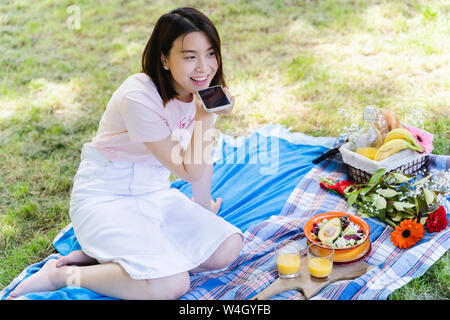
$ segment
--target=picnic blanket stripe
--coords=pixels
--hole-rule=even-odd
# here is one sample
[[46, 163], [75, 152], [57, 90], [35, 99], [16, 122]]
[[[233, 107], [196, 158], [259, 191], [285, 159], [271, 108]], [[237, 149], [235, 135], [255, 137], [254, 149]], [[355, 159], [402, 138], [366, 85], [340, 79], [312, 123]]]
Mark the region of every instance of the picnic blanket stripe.
[[288, 291], [282, 292], [277, 294], [270, 298], [268, 299], [271, 300], [307, 300], [301, 291], [294, 290], [290, 290]]
[[[257, 271], [259, 267], [271, 259], [272, 259], [272, 255], [269, 254], [264, 256], [247, 266], [236, 275], [233, 279], [234, 281], [237, 277], [240, 281], [237, 282], [233, 281], [231, 283], [235, 285], [230, 284], [230, 281], [227, 285], [219, 287], [214, 293], [219, 297], [223, 295], [227, 291], [231, 288], [232, 288], [236, 285], [245, 285], [245, 282], [246, 284], [248, 278], [256, 271]], [[239, 289], [234, 296], [237, 297]]]
[[237, 297], [242, 299], [246, 299], [257, 294], [263, 290], [267, 287], [277, 278], [278, 274], [278, 272], [276, 268], [270, 268], [267, 272], [263, 273], [263, 277], [259, 278], [254, 282], [246, 286], [237, 296]]
[[247, 276], [247, 281], [240, 286], [236, 291], [235, 295], [235, 299], [243, 299], [254, 292], [261, 291], [273, 282], [277, 275], [277, 271], [272, 268], [266, 270], [262, 270], [262, 266], [266, 264], [274, 257], [271, 253], [267, 258], [263, 259], [254, 264], [255, 266], [253, 274]]
[[291, 215], [295, 210], [297, 206], [296, 206], [300, 200], [303, 194], [307, 189], [310, 183], [314, 182], [315, 181], [314, 177], [324, 171], [331, 160], [328, 160], [322, 165], [314, 168], [310, 170], [298, 185], [302, 185], [301, 186], [298, 190], [296, 186], [296, 191], [298, 191], [295, 196], [294, 201], [292, 202], [286, 215]]
[[[217, 287], [216, 289], [209, 292], [205, 295], [205, 299], [212, 298], [212, 299], [217, 298], [223, 296], [228, 290], [236, 285], [245, 285], [247, 279], [255, 273], [253, 272], [258, 270], [258, 267], [264, 264], [271, 259], [272, 259], [272, 255], [266, 255], [254, 262], [249, 265], [245, 266], [241, 271], [237, 273], [233, 279], [225, 285]], [[236, 298], [241, 295], [238, 290], [235, 295], [235, 299]], [[256, 287], [251, 289], [257, 289], [259, 286], [252, 285]], [[248, 277], [242, 277], [246, 275]], [[238, 279], [238, 281], [234, 280]]]
[[[288, 233], [294, 230], [297, 230], [299, 225], [300, 225], [302, 221], [292, 222], [292, 220], [282, 225], [269, 237], [270, 241], [265, 241], [263, 244], [263, 248], [266, 248], [276, 241], [281, 236], [286, 233]], [[237, 265], [242, 263], [255, 257], [256, 254], [260, 255], [262, 253], [259, 251], [255, 252], [255, 250], [252, 250], [248, 253], [240, 256], [232, 265]], [[254, 239], [258, 232], [264, 229], [261, 227], [266, 227], [274, 223], [269, 219], [257, 226], [255, 230], [248, 232], [248, 238]], [[280, 233], [286, 230], [290, 231], [283, 233]], [[298, 218], [294, 220], [299, 220]], [[256, 247], [259, 248], [260, 246]], [[247, 231], [246, 234], [247, 236]]]
[[431, 255], [436, 249], [438, 247], [447, 240], [450, 236], [450, 234], [445, 234], [441, 237], [435, 238], [439, 235], [436, 234], [433, 238], [435, 239], [430, 247], [423, 255], [413, 266], [411, 270], [405, 275], [409, 276], [415, 273], [420, 267], [420, 266], [424, 264], [426, 260], [428, 260]]
[[354, 280], [346, 280], [344, 284], [340, 286], [342, 288], [336, 293], [335, 298], [338, 299], [341, 295], [347, 288], [352, 281], [356, 281]]
[[[259, 292], [263, 290], [271, 284], [275, 280], [278, 275], [278, 272], [276, 268], [271, 268], [262, 273], [261, 271], [262, 277], [259, 276], [254, 280], [241, 286], [236, 292], [235, 299], [244, 299], [253, 293], [257, 294]], [[260, 266], [271, 260], [274, 257], [271, 254], [269, 258], [259, 263]]]
[[[253, 230], [247, 230], [244, 235], [245, 240], [243, 246], [244, 247], [253, 241], [260, 231], [265, 229], [264, 228], [268, 225], [270, 225], [270, 220], [266, 220], [257, 225]], [[235, 262], [236, 265], [246, 261], [245, 260], [251, 255], [254, 250], [254, 249], [259, 248], [260, 245], [253, 249], [248, 253], [240, 256]], [[261, 243], [265, 245], [266, 242]]]
[[329, 191], [321, 189], [316, 193], [316, 194], [310, 206], [311, 209], [320, 208], [322, 203], [324, 203], [325, 199], [327, 199], [329, 195]]
[[295, 299], [296, 300], [306, 300], [306, 299], [302, 292], [300, 292], [296, 293], [295, 295], [293, 295], [291, 300]]
[[401, 254], [403, 249], [396, 248], [392, 251], [390, 259], [385, 263], [378, 273], [377, 273], [370, 278], [368, 280], [365, 285], [361, 287], [361, 288], [355, 296], [364, 294], [367, 290], [369, 290], [371, 285], [388, 271], [392, 270], [391, 269], [392, 264], [396, 261], [398, 256]]
[[[431, 245], [416, 263], [414, 264], [412, 269], [403, 275], [400, 279], [410, 279], [411, 275], [413, 275], [418, 269], [421, 266], [426, 262], [437, 247], [438, 247], [450, 237], [450, 234], [446, 234], [442, 237], [438, 237], [440, 238], [435, 240], [437, 241], [432, 241]], [[385, 291], [388, 290], [389, 285], [386, 285], [385, 287], [376, 294], [374, 298], [377, 299], [384, 294]], [[398, 287], [405, 285], [405, 284], [410, 281], [402, 281], [406, 283], [400, 284], [399, 285]], [[391, 285], [395, 286], [395, 282]], [[396, 262], [395, 260], [394, 263]], [[389, 292], [391, 291], [390, 289]]]
[[[303, 197], [310, 186], [311, 183], [318, 183], [317, 178], [319, 176], [325, 172], [329, 172], [325, 167], [333, 161], [328, 160], [326, 164], [322, 166], [312, 169], [303, 179], [303, 180], [297, 185], [301, 187], [296, 187], [293, 194], [294, 198], [287, 211], [286, 215], [292, 215], [298, 207], [298, 204]], [[317, 208], [321, 208], [322, 204], [328, 200], [332, 200], [334, 198], [330, 198], [330, 191], [320, 189], [316, 192], [312, 202], [308, 206], [309, 210], [317, 211]], [[337, 180], [341, 178], [347, 174], [344, 172], [338, 173], [334, 172], [330, 172], [328, 177]], [[343, 210], [348, 209], [346, 205], [347, 202], [340, 199], [337, 205], [340, 207], [339, 210]], [[334, 197], [340, 197], [336, 195], [332, 194]]]
[[244, 245], [247, 243], [251, 242], [259, 232], [259, 231], [264, 229], [269, 223], [269, 219], [258, 224], [255, 228], [255, 229], [250, 231], [250, 229], [247, 231], [249, 231], [248, 238], [245, 239]]
[[348, 211], [352, 209], [353, 208], [348, 208], [347, 205], [347, 201], [341, 198], [340, 198], [337, 204], [336, 203], [336, 207], [337, 211], [343, 211], [347, 210]]
[[191, 288], [193, 287], [197, 287], [199, 286], [207, 280], [205, 277], [203, 277], [199, 276], [198, 278], [193, 281], [191, 279]]
[[446, 171], [450, 169], [450, 156], [447, 156], [430, 154], [429, 161], [429, 167], [442, 167], [443, 170]]
[[247, 253], [243, 255], [242, 255], [238, 258], [239, 260], [239, 264], [241, 264], [249, 261], [268, 250], [269, 247], [272, 247], [272, 243], [274, 242], [270, 241], [267, 240], [265, 241], [254, 248]]
[[271, 242], [267, 240], [261, 243], [257, 246], [252, 249], [244, 255], [242, 257], [241, 261], [243, 262], [252, 260], [255, 257], [263, 252], [267, 251], [268, 248], [271, 247]]
[[[340, 293], [344, 290], [347, 284], [343, 286], [339, 286], [335, 284], [331, 284], [335, 286], [330, 289], [320, 297], [320, 300], [331, 300], [334, 298], [335, 298], [339, 297]], [[321, 290], [326, 290], [326, 288], [325, 288]]]
[[[297, 231], [299, 226], [300, 226], [301, 220], [302, 219], [295, 219], [292, 221], [288, 222], [280, 228], [279, 227], [278, 231], [274, 232], [270, 238], [276, 240], [280, 238], [284, 235], [292, 231]], [[289, 231], [287, 232], [283, 232], [287, 230]], [[295, 237], [299, 237], [299, 234], [298, 236]]]
[[345, 283], [340, 284], [342, 285], [337, 286], [329, 291], [329, 292], [322, 297], [321, 300], [333, 300], [338, 298], [347, 287], [350, 284], [351, 280], [346, 280]]
[[[287, 212], [285, 215], [291, 215], [293, 211], [297, 208], [297, 205], [301, 198], [302, 194], [306, 191], [307, 187], [307, 182], [308, 184], [311, 179], [309, 177], [309, 173], [301, 180], [306, 180], [306, 186], [303, 186], [301, 183], [297, 184], [293, 194], [291, 194], [289, 198], [292, 202], [287, 204], [288, 205], [289, 205]], [[312, 168], [310, 172], [314, 170], [318, 170], [316, 168]], [[292, 200], [292, 195], [294, 195], [294, 199]], [[286, 210], [282, 210], [283, 213]]]
[[371, 245], [372, 247], [370, 252], [367, 256], [366, 259], [368, 260], [376, 253], [378, 248], [382, 245], [387, 237], [390, 237], [390, 235], [393, 229], [391, 227], [387, 226], [380, 235]]

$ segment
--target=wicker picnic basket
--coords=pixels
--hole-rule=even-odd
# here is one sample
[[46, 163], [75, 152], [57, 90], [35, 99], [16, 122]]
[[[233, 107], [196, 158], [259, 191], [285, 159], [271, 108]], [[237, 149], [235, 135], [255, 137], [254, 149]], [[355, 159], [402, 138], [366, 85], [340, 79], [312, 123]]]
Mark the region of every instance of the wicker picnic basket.
[[374, 172], [381, 168], [387, 168], [387, 173], [392, 172], [400, 172], [409, 175], [414, 175], [422, 171], [428, 171], [429, 157], [428, 155], [422, 155], [410, 150], [404, 150], [382, 161], [375, 161], [367, 158], [352, 151], [350, 147], [350, 143], [343, 144], [339, 150], [342, 156], [343, 162], [347, 170], [350, 179], [359, 184], [365, 183], [369, 181]]

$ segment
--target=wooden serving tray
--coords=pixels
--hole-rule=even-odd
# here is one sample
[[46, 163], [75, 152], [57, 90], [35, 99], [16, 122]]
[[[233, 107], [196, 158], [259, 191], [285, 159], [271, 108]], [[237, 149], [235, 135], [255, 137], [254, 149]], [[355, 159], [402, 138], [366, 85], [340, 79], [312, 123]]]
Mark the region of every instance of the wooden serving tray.
[[329, 284], [341, 280], [347, 280], [356, 278], [366, 273], [369, 269], [369, 265], [362, 260], [356, 262], [345, 264], [333, 264], [333, 270], [330, 276], [327, 280], [320, 282], [312, 280], [310, 277], [308, 268], [307, 257], [305, 256], [301, 258], [300, 274], [297, 278], [287, 279], [277, 278], [274, 282], [264, 289], [259, 293], [251, 298], [250, 300], [265, 300], [279, 293], [291, 290], [301, 291], [307, 300], [315, 295], [322, 289]]

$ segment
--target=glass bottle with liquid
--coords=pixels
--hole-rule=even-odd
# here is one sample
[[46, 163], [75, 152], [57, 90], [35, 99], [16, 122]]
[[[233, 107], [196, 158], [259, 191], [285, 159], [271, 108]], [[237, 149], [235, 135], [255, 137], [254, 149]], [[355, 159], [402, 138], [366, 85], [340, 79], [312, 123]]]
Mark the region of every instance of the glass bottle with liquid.
[[358, 133], [358, 136], [355, 142], [355, 152], [373, 160], [377, 150], [383, 143], [383, 138], [380, 132], [375, 125], [378, 119], [378, 113], [377, 109], [373, 106], [368, 106], [364, 109], [363, 116], [364, 123], [361, 129]]

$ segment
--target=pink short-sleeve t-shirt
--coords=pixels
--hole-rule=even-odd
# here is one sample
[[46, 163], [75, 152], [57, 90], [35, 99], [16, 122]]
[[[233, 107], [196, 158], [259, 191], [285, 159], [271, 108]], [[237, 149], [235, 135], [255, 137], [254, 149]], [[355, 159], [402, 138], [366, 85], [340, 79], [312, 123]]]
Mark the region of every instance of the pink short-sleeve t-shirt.
[[144, 143], [161, 140], [170, 136], [172, 140], [178, 141], [185, 150], [190, 142], [193, 130], [196, 108], [194, 99], [188, 103], [175, 99], [170, 100], [165, 107], [156, 87], [150, 78], [145, 73], [138, 73], [127, 78], [123, 83], [113, 94], [100, 121], [99, 127], [96, 135], [91, 142], [104, 156], [113, 161], [144, 162], [155, 165], [160, 165], [159, 161], [152, 155]]

